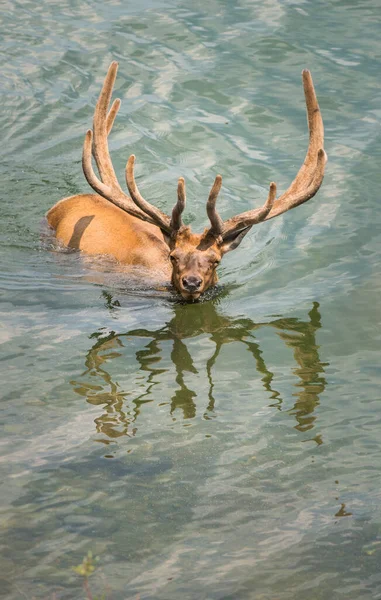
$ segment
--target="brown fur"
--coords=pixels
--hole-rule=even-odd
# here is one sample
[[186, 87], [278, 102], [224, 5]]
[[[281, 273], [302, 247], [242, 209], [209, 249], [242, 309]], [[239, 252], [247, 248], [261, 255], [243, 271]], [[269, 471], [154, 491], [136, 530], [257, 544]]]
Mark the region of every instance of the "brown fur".
[[[322, 183], [327, 156], [324, 150], [324, 130], [310, 72], [303, 70], [303, 81], [306, 101], [310, 139], [306, 158], [291, 186], [276, 200], [276, 184], [271, 182], [267, 202], [260, 208], [247, 211], [223, 222], [216, 209], [216, 200], [222, 184], [222, 177], [217, 174], [207, 202], [207, 213], [212, 227], [201, 234], [195, 234], [182, 224], [181, 216], [185, 206], [185, 188], [184, 179], [180, 178], [178, 184], [178, 200], [170, 218], [144, 199], [139, 191], [134, 178], [134, 168], [135, 156], [131, 154], [126, 167], [126, 179], [130, 197], [125, 194], [119, 184], [113, 168], [108, 148], [108, 137], [120, 105], [120, 100], [116, 99], [109, 110], [110, 102], [118, 65], [114, 61], [110, 66], [95, 109], [92, 130], [88, 130], [84, 143], [82, 165], [86, 179], [97, 194], [83, 194], [61, 200], [47, 214], [48, 223], [55, 229], [57, 238], [66, 245], [92, 255], [99, 254], [110, 255], [124, 265], [139, 266], [155, 271], [161, 271], [187, 301], [191, 301], [199, 298], [202, 293], [217, 282], [216, 268], [225, 253], [237, 247], [253, 225], [281, 214], [305, 202], [314, 196]], [[92, 155], [97, 165], [100, 178], [95, 174], [92, 164]]]
[[[210, 287], [216, 284], [218, 279], [216, 269], [222, 257], [223, 253], [222, 248], [212, 236], [206, 231], [202, 234], [193, 234], [188, 227], [181, 229], [176, 236], [171, 249], [170, 257], [173, 269], [172, 276], [172, 282], [174, 286], [182, 295], [187, 300], [191, 300], [198, 299], [201, 294]], [[183, 279], [194, 276], [202, 280], [197, 292], [191, 294], [184, 286]]]
[[110, 255], [123, 264], [138, 265], [166, 272], [169, 280], [172, 271], [169, 259], [169, 249], [164, 240], [164, 235], [158, 227], [142, 221], [130, 215], [98, 195], [92, 194], [84, 194], [63, 199], [50, 209], [46, 216], [49, 224], [55, 231], [57, 239], [67, 246], [72, 248], [81, 250], [88, 254], [101, 254]]
[[[168, 279], [186, 300], [195, 300], [207, 289], [217, 282], [216, 268], [224, 251], [207, 231], [202, 234], [194, 234], [185, 226], [171, 239], [164, 235], [160, 228], [135, 218], [98, 195], [92, 194], [83, 194], [63, 199], [50, 209], [46, 216], [49, 224], [55, 231], [57, 239], [70, 248], [78, 249], [90, 255], [103, 254], [111, 256], [124, 265], [132, 265], [163, 272]], [[183, 277], [193, 276], [203, 280], [197, 290], [191, 293], [184, 288]]]

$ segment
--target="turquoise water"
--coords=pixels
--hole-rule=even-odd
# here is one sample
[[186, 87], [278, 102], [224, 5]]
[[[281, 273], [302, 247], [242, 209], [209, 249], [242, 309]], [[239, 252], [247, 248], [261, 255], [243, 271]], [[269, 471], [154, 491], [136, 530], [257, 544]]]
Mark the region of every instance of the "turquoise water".
[[[113, 599], [363, 600], [381, 598], [380, 224], [379, 195], [381, 176], [380, 8], [378, 1], [195, 1], [89, 2], [3, 2], [0, 30], [4, 64], [0, 75], [1, 113], [0, 328], [2, 389], [0, 595], [6, 599], [83, 599], [82, 578], [72, 570], [90, 551], [100, 559], [89, 582], [94, 596]], [[224, 175], [219, 207], [224, 218], [264, 202], [271, 179], [283, 191], [302, 164], [308, 140], [301, 76], [302, 68], [311, 69], [325, 125], [328, 162], [324, 185], [313, 200], [286, 215], [255, 227], [237, 250], [226, 256], [220, 269], [220, 286], [202, 304], [182, 305], [168, 292], [154, 290], [128, 278], [106, 259], [87, 260], [76, 253], [60, 252], [44, 234], [43, 215], [58, 198], [89, 190], [81, 171], [81, 149], [103, 78], [112, 59], [120, 62], [116, 91], [123, 101], [110, 142], [114, 164], [120, 177], [130, 152], [136, 153], [138, 184], [146, 197], [168, 213], [175, 199], [177, 177], [187, 179], [187, 222], [200, 232], [206, 224], [205, 202], [216, 173]]]

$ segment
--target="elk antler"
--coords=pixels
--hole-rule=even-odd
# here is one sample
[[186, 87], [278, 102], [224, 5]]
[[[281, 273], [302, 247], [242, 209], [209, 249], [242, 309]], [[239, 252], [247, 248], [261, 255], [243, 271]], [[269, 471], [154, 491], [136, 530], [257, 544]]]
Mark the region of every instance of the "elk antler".
[[183, 224], [182, 222], [181, 215], [185, 208], [186, 200], [185, 187], [185, 183], [184, 178], [180, 177], [178, 181], [178, 186], [177, 191], [178, 199], [177, 203], [173, 209], [172, 214], [171, 225], [174, 231], [179, 231]]
[[[107, 113], [117, 72], [118, 63], [114, 61], [109, 68], [94, 111], [93, 130], [88, 130], [86, 134], [83, 149], [82, 163], [85, 176], [91, 187], [102, 196], [131, 215], [159, 227], [169, 234], [172, 234], [182, 226], [181, 215], [185, 205], [185, 188], [183, 179], [179, 180], [178, 195], [178, 201], [173, 210], [172, 219], [146, 201], [141, 195], [135, 182], [133, 169], [135, 158], [134, 154], [129, 158], [126, 169], [126, 176], [131, 198], [124, 193], [117, 179], [112, 163], [108, 146], [108, 137], [121, 104], [120, 100], [116, 99]], [[92, 166], [91, 153], [93, 154], [99, 172], [100, 180], [96, 175]]]
[[324, 127], [311, 76], [309, 70], [303, 70], [302, 75], [306, 103], [309, 132], [309, 144], [307, 153], [303, 164], [294, 180], [287, 190], [276, 200], [276, 184], [271, 182], [268, 198], [263, 207], [245, 212], [224, 222], [218, 214], [215, 207], [217, 196], [220, 190], [222, 182], [221, 176], [217, 176], [209, 196], [207, 204], [207, 213], [211, 223], [210, 233], [216, 237], [221, 236], [223, 240], [242, 231], [242, 238], [254, 224], [273, 218], [309, 200], [316, 194], [322, 183], [327, 156], [324, 150]]
[[[169, 232], [176, 231], [180, 229], [182, 225], [181, 215], [185, 207], [185, 182], [183, 178], [180, 178], [178, 182], [178, 200], [172, 212], [172, 219], [153, 206], [143, 198], [138, 189], [134, 176], [134, 169], [135, 155], [131, 155], [128, 160], [126, 168], [126, 181], [131, 197], [137, 206], [145, 213], [151, 217], [156, 224], [160, 223], [161, 227]], [[163, 219], [165, 219], [165, 223], [163, 223]]]

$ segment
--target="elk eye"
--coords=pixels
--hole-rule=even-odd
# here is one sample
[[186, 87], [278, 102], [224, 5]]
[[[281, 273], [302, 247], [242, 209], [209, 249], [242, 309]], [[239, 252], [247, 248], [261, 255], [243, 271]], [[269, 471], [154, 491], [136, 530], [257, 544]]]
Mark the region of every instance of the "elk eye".
[[172, 263], [174, 263], [178, 260], [177, 259], [175, 256], [171, 255], [170, 255], [170, 259]]

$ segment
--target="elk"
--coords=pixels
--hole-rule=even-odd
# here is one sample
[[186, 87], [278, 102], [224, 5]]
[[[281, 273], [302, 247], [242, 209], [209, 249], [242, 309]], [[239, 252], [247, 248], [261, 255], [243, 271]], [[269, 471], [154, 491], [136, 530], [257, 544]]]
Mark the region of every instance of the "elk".
[[[287, 190], [276, 199], [276, 183], [270, 183], [267, 200], [262, 207], [246, 211], [224, 221], [217, 212], [216, 203], [222, 184], [222, 175], [217, 175], [208, 197], [206, 209], [210, 224], [201, 234], [195, 233], [181, 221], [186, 199], [184, 178], [179, 177], [177, 189], [177, 201], [170, 217], [145, 200], [138, 189], [134, 175], [135, 156], [131, 155], [127, 162], [125, 175], [129, 196], [122, 190], [115, 173], [108, 148], [108, 138], [121, 103], [120, 99], [115, 99], [109, 110], [110, 102], [118, 66], [118, 62], [112, 62], [109, 68], [94, 111], [93, 128], [87, 131], [83, 147], [82, 164], [84, 175], [96, 194], [80, 194], [63, 199], [50, 209], [46, 216], [49, 224], [55, 231], [56, 238], [70, 248], [78, 249], [90, 255], [101, 254], [112, 256], [123, 265], [143, 267], [149, 270], [161, 271], [186, 301], [192, 302], [217, 282], [216, 269], [224, 254], [238, 247], [252, 226], [275, 217], [311, 199], [318, 191], [322, 183], [327, 156], [324, 150], [324, 132], [323, 123], [310, 72], [306, 69], [302, 73], [309, 131], [309, 144], [305, 160], [296, 177]], [[92, 163], [92, 155], [97, 166], [99, 177], [95, 173]]]

